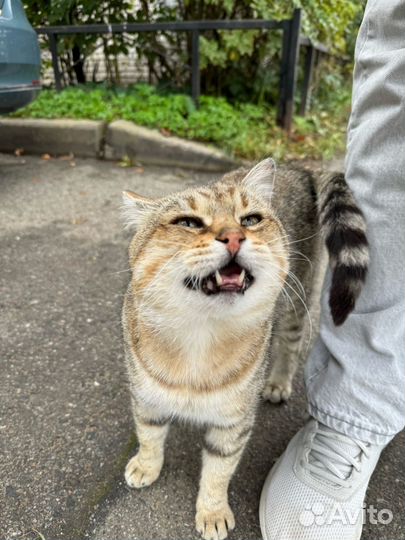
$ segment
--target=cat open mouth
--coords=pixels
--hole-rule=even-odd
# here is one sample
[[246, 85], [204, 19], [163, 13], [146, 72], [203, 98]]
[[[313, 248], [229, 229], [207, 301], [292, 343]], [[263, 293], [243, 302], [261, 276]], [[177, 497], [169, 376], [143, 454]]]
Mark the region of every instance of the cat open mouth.
[[208, 295], [223, 293], [244, 293], [252, 284], [254, 280], [253, 276], [244, 268], [234, 261], [231, 262], [200, 280], [190, 277], [184, 280], [184, 284], [189, 288], [195, 290], [199, 290]]

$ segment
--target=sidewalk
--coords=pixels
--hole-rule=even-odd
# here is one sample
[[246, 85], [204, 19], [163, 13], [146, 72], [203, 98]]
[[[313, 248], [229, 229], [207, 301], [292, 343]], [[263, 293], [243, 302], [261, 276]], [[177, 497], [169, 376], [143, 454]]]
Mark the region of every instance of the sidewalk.
[[[168, 441], [166, 462], [161, 477], [154, 486], [139, 492], [128, 490], [122, 481], [125, 463], [135, 446], [123, 358], [120, 322], [122, 297], [129, 278], [127, 258], [128, 233], [123, 232], [119, 217], [120, 192], [127, 188], [149, 195], [167, 193], [185, 186], [207, 181], [213, 176], [164, 168], [123, 169], [111, 162], [66, 159], [42, 160], [38, 157], [19, 157], [0, 155], [0, 357], [2, 362], [0, 400], [0, 539], [49, 540], [136, 540], [197, 539], [194, 529], [194, 507], [200, 468], [200, 435], [189, 428], [174, 426]], [[264, 404], [260, 409], [256, 429], [231, 486], [230, 499], [237, 521], [237, 527], [230, 539], [258, 540], [260, 536], [257, 512], [260, 489], [269, 468], [304, 420], [305, 410], [303, 389], [300, 375], [291, 402], [280, 407]], [[368, 502], [379, 508], [388, 508], [395, 514], [391, 525], [367, 527], [362, 540], [405, 540], [404, 437], [402, 433], [385, 452], [369, 491]]]

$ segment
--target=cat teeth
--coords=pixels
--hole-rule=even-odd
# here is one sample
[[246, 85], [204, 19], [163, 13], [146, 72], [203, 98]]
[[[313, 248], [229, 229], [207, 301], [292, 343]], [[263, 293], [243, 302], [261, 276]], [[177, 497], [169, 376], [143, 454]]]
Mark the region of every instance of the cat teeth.
[[239, 285], [243, 285], [245, 278], [246, 273], [244, 269], [243, 269], [239, 276], [238, 283]]
[[210, 280], [208, 280], [207, 283], [207, 288], [211, 291], [215, 290], [214, 289], [214, 283]]
[[215, 275], [217, 286], [220, 287], [222, 285], [223, 281], [223, 280], [221, 276], [219, 271], [217, 270], [216, 269]]

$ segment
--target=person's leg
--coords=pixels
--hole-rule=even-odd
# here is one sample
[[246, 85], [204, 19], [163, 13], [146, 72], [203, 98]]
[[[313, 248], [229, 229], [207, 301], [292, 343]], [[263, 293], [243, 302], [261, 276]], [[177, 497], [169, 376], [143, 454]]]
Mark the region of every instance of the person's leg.
[[372, 1], [367, 6], [356, 48], [356, 64], [354, 76], [352, 113], [349, 125], [346, 167], [346, 178], [367, 221], [367, 235], [370, 246], [370, 266], [366, 282], [354, 311], [340, 328], [333, 325], [328, 308], [327, 279], [323, 296], [320, 337], [306, 365], [306, 382], [310, 414], [321, 422], [339, 431], [368, 442], [385, 444], [405, 426], [405, 243], [403, 238], [405, 226], [405, 4], [400, 0]]
[[322, 305], [320, 337], [305, 368], [309, 411], [312, 418], [295, 436], [266, 480], [260, 503], [260, 522], [264, 540], [358, 540], [361, 534], [362, 522], [362, 505], [369, 480], [383, 448], [405, 425], [405, 244], [403, 237], [405, 221], [405, 5], [401, 0], [369, 0], [356, 47], [356, 62], [353, 92], [353, 107], [349, 128], [346, 178], [367, 220], [371, 259], [368, 278], [355, 310], [341, 327], [335, 327], [330, 317], [327, 302], [329, 278], [325, 283]]

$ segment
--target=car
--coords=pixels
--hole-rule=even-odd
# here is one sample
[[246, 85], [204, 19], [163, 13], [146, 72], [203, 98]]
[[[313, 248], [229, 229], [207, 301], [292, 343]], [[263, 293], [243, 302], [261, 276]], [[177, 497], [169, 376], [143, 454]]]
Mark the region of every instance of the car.
[[31, 26], [25, 14], [23, 6], [20, 0], [0, 0], [0, 114], [10, 113], [26, 105], [36, 98], [41, 89], [40, 76], [41, 59], [37, 35]]

